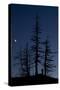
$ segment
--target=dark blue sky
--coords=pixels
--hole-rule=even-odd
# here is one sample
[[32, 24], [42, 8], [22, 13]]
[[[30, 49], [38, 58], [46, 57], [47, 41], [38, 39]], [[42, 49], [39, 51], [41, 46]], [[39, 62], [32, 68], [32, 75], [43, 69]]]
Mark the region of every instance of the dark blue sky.
[[[35, 30], [36, 16], [37, 14], [39, 18], [38, 23], [39, 21], [39, 28], [41, 31], [42, 32], [41, 37], [43, 41], [45, 40], [47, 35], [48, 35], [50, 43], [51, 48], [53, 51], [57, 51], [58, 49], [58, 9], [57, 7], [43, 6], [34, 6], [22, 5], [14, 4], [16, 5], [11, 5], [11, 39], [12, 43], [11, 45], [12, 53], [11, 57], [12, 55], [11, 59], [12, 57], [11, 61], [12, 59], [11, 66], [12, 72], [12, 76], [16, 76], [17, 74], [18, 72], [19, 74], [19, 66], [13, 66], [13, 64], [19, 60], [16, 61], [14, 58], [14, 56], [16, 56], [20, 49], [20, 48], [24, 48], [26, 44], [27, 41], [29, 44], [29, 46], [31, 46], [31, 42], [33, 41], [29, 40], [32, 38], [32, 34], [34, 34], [31, 32]], [[53, 77], [57, 77], [57, 70], [58, 64], [57, 66], [58, 61], [58, 57], [57, 54], [55, 54], [54, 59], [54, 63], [56, 64], [56, 68], [54, 72], [53, 72], [49, 74]], [[40, 67], [42, 66], [39, 66], [39, 70], [40, 72]], [[15, 39], [16, 41], [16, 42], [14, 41]], [[33, 74], [33, 71], [32, 72]]]

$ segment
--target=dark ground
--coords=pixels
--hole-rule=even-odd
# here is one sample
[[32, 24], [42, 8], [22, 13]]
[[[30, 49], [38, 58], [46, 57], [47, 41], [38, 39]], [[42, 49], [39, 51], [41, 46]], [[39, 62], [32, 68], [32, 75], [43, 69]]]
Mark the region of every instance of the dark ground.
[[36, 76], [24, 77], [20, 77], [12, 78], [10, 79], [9, 84], [11, 86], [17, 86], [28, 85], [32, 85], [45, 84], [54, 84], [58, 83], [58, 79], [47, 76], [38, 75]]

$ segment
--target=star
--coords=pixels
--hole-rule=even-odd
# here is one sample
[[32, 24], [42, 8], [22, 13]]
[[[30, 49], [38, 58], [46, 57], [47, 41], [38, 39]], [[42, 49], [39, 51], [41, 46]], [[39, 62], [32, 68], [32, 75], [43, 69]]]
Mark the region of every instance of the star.
[[16, 43], [17, 41], [15, 38], [14, 42]]

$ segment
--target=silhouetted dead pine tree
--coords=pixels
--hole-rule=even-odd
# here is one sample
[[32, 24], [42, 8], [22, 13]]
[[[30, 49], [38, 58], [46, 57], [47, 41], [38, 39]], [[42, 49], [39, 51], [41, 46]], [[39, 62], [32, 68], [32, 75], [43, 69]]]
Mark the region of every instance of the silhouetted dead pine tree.
[[28, 43], [27, 43], [25, 48], [24, 49], [20, 49], [19, 55], [16, 56], [15, 59], [18, 59], [19, 62], [14, 64], [17, 66], [19, 65], [20, 66], [19, 70], [20, 74], [20, 76], [24, 77], [27, 76], [27, 78], [30, 74], [30, 58], [28, 46]]
[[40, 33], [42, 32], [39, 31], [38, 20], [38, 16], [36, 16], [36, 20], [35, 29], [33, 33], [34, 34], [32, 38], [33, 44], [32, 49], [34, 54], [35, 66], [35, 75], [39, 74], [38, 73], [38, 67], [39, 57], [40, 55], [39, 54], [40, 42]]
[[57, 53], [52, 51], [51, 50], [49, 45], [49, 41], [47, 40], [46, 39], [45, 46], [45, 55], [44, 68], [45, 75], [46, 77], [47, 73], [53, 71], [53, 68], [57, 67], [56, 66], [55, 64], [54, 66], [54, 60], [52, 59], [54, 55], [53, 54]]
[[21, 61], [21, 63], [22, 75], [27, 76], [31, 75], [30, 74], [30, 70], [29, 61], [29, 52], [28, 48], [28, 44], [27, 42], [26, 47], [22, 52]]

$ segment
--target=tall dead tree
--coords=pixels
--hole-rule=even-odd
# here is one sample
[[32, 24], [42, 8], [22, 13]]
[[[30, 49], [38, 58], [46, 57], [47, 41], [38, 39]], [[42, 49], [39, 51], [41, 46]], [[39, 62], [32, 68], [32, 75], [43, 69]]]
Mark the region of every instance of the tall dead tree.
[[30, 76], [30, 57], [29, 52], [28, 43], [26, 43], [26, 47], [25, 48], [20, 50], [19, 55], [15, 57], [16, 60], [17, 58], [19, 62], [14, 65], [18, 65], [17, 66], [19, 65], [20, 66], [19, 70], [21, 78], [22, 77], [28, 76], [26, 77]]
[[31, 75], [30, 74], [30, 69], [29, 62], [30, 64], [29, 59], [29, 52], [28, 48], [28, 44], [27, 42], [26, 47], [27, 48], [23, 49], [21, 58], [20, 62], [21, 60], [21, 63], [22, 75], [27, 76]]
[[32, 39], [33, 43], [32, 49], [34, 54], [35, 66], [35, 75], [39, 74], [38, 73], [38, 66], [39, 58], [39, 54], [40, 42], [40, 34], [41, 32], [39, 30], [38, 17], [39, 16], [36, 16], [36, 20], [35, 29], [33, 33], [34, 34]]
[[29, 57], [30, 59], [29, 55], [28, 44], [27, 42], [26, 47], [26, 55], [25, 53], [26, 57], [25, 55], [26, 59], [26, 66], [27, 76], [31, 75], [30, 74], [30, 69], [29, 62], [30, 64]]
[[55, 64], [54, 66], [54, 60], [52, 59], [54, 55], [53, 54], [57, 53], [52, 51], [51, 50], [49, 45], [49, 41], [47, 40], [46, 39], [45, 46], [45, 55], [44, 68], [45, 75], [46, 77], [47, 73], [53, 71], [53, 68], [57, 67], [56, 66]]

